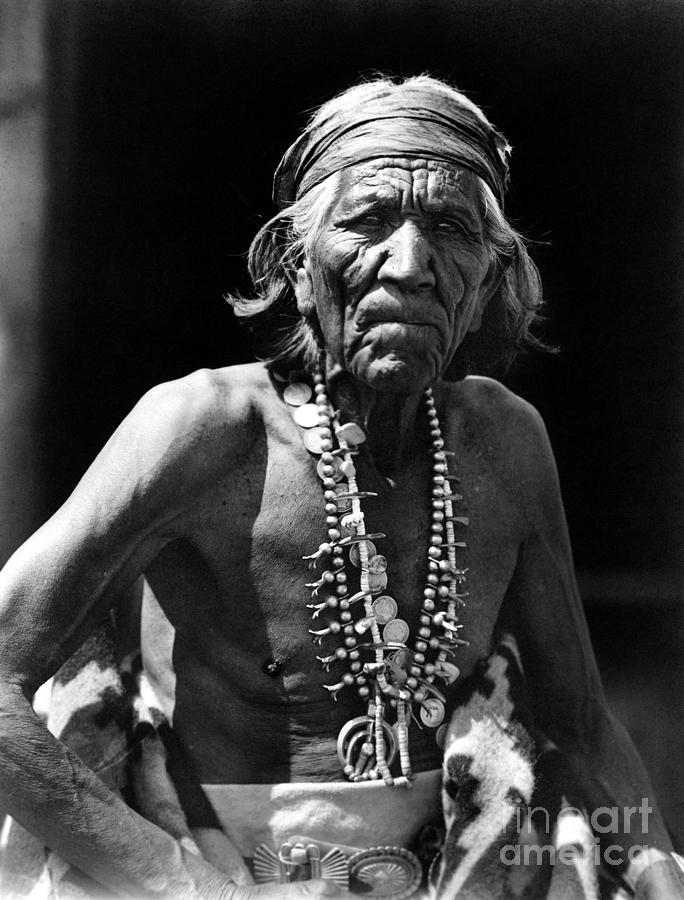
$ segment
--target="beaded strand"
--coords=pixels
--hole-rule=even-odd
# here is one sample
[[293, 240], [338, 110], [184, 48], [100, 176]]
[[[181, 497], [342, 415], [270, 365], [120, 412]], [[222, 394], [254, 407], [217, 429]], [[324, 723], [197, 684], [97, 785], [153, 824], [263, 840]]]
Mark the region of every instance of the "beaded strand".
[[[426, 579], [416, 636], [411, 650], [408, 646], [409, 628], [403, 619], [394, 618], [398, 605], [388, 594], [373, 600], [387, 585], [387, 560], [375, 552], [375, 542], [385, 537], [384, 533], [368, 533], [361, 501], [377, 495], [358, 490], [354, 457], [365, 436], [358, 424], [340, 424], [328, 401], [324, 378], [319, 371], [313, 375], [315, 404], [305, 404], [317, 414], [304, 413], [293, 417], [303, 428], [317, 428], [317, 436], [305, 435], [307, 449], [321, 454], [317, 469], [323, 483], [328, 540], [307, 558], [313, 568], [319, 560], [326, 566], [318, 579], [306, 585], [312, 589], [312, 620], [316, 620], [325, 609], [331, 617], [326, 628], [308, 630], [318, 645], [331, 636], [340, 635], [343, 643], [328, 655], [316, 656], [326, 672], [337, 661], [348, 667], [335, 684], [323, 685], [335, 701], [341, 689], [354, 686], [360, 698], [367, 703], [367, 716], [347, 723], [340, 735], [356, 728], [355, 736], [343, 743], [345, 775], [354, 781], [382, 778], [387, 785], [409, 786], [413, 777], [409, 752], [409, 727], [414, 702], [420, 707], [420, 718], [427, 727], [438, 727], [444, 718], [446, 699], [433, 683], [438, 678], [450, 685], [459, 675], [459, 669], [448, 660], [458, 646], [468, 643], [457, 635], [461, 628], [456, 611], [465, 605], [466, 569], [457, 566], [457, 549], [466, 549], [466, 541], [457, 539], [456, 527], [467, 527], [469, 518], [454, 514], [454, 502], [463, 499], [450, 485], [460, 479], [449, 473], [444, 442], [431, 388], [424, 392], [430, 430], [432, 463], [431, 516]], [[359, 567], [359, 590], [350, 596], [345, 551], [353, 567]], [[394, 777], [389, 771], [397, 746], [402, 776]], [[386, 721], [387, 707], [396, 709], [396, 722], [393, 731]], [[295, 383], [295, 395], [310, 396], [311, 388]], [[352, 609], [362, 607], [363, 615], [354, 620]], [[364, 652], [371, 651], [373, 662], [361, 660]], [[371, 640], [359, 643], [358, 636], [366, 635]], [[352, 755], [361, 747], [355, 762]], [[427, 661], [427, 654], [434, 654], [432, 661]]]

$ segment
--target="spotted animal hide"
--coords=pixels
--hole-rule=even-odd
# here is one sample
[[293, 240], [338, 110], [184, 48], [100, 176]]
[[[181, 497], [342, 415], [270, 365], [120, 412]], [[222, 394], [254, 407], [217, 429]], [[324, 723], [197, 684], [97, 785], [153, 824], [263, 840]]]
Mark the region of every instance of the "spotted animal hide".
[[[592, 832], [580, 807], [571, 768], [557, 748], [533, 727], [526, 698], [522, 668], [514, 639], [503, 636], [492, 656], [465, 681], [454, 699], [445, 747], [442, 797], [445, 831], [442, 851], [434, 861], [430, 875], [432, 900], [512, 900], [519, 897], [528, 900], [598, 900], [599, 887]], [[626, 895], [603, 884], [600, 896], [618, 900]]]
[[[446, 836], [433, 830], [433, 838], [441, 852], [432, 866], [429, 891], [433, 900], [499, 900], [505, 898], [560, 900], [592, 900], [597, 897], [596, 873], [588, 851], [594, 844], [583, 817], [565, 808], [574, 806], [573, 776], [559, 751], [532, 730], [525, 700], [524, 682], [515, 643], [507, 637], [459, 690], [452, 708], [444, 765], [443, 807]], [[108, 625], [100, 628], [55, 678], [48, 720], [50, 729], [77, 753], [115, 793], [194, 852], [200, 852], [221, 870], [231, 859], [231, 873], [235, 872], [234, 850], [220, 830], [190, 829], [167, 769], [164, 744], [160, 736], [166, 726], [135, 653], [120, 653], [114, 629]], [[5, 900], [103, 900], [113, 895], [46, 848], [11, 819], [5, 826], [0, 853], [0, 899]], [[576, 858], [572, 865], [538, 865], [530, 852], [525, 865], [525, 847], [573, 847]], [[531, 815], [528, 806], [549, 810], [548, 823], [538, 811]]]
[[[184, 815], [176, 792], [166, 772], [164, 747], [158, 731], [164, 720], [142, 671], [138, 654], [122, 655], [113, 627], [108, 624], [100, 627], [54, 677], [47, 719], [49, 729], [88, 764], [111, 790], [194, 852], [199, 852]], [[52, 852], [13, 820], [7, 820], [3, 830], [0, 875], [0, 897], [4, 900], [100, 900], [114, 895]]]

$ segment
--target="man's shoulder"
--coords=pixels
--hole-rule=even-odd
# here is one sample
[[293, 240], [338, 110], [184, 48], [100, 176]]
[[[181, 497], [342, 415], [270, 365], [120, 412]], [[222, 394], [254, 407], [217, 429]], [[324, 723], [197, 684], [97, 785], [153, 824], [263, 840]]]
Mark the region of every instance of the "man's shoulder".
[[482, 428], [495, 428], [500, 432], [505, 429], [537, 431], [544, 426], [541, 417], [533, 405], [493, 378], [481, 376], [470, 376], [460, 381], [447, 384], [448, 406], [461, 410], [465, 423]]
[[202, 368], [177, 379], [159, 384], [151, 389], [142, 397], [137, 406], [142, 418], [150, 417], [158, 424], [161, 419], [182, 430], [211, 427], [213, 429], [245, 423], [258, 412], [258, 407], [271, 390], [269, 376], [262, 363], [254, 363], [214, 369]]
[[556, 470], [546, 430], [542, 417], [533, 405], [494, 379], [480, 376], [471, 376], [447, 387], [447, 406], [453, 411], [457, 411], [462, 428], [469, 439], [491, 458], [498, 459], [508, 478], [514, 469], [517, 478], [529, 477], [537, 480], [546, 468], [550, 473]]
[[248, 452], [260, 430], [266, 397], [272, 393], [269, 376], [262, 364], [252, 364], [215, 369], [200, 369], [180, 378], [154, 386], [141, 398], [113, 436], [110, 446], [117, 457], [126, 458], [133, 453], [143, 469], [146, 465], [152, 470], [177, 465], [195, 467], [200, 471], [222, 465], [223, 459], [233, 462]]
[[157, 397], [179, 402], [192, 402], [201, 408], [203, 404], [246, 402], [257, 392], [267, 387], [271, 383], [266, 367], [260, 362], [246, 364], [214, 368], [201, 368], [179, 378], [162, 383], [152, 388], [148, 393]]
[[274, 393], [263, 364], [211, 370], [202, 369], [180, 378], [160, 384], [146, 392], [115, 431], [87, 471], [70, 499], [71, 507], [77, 510], [76, 519], [87, 514], [83, 510], [102, 509], [110, 519], [116, 511], [124, 508], [132, 510], [131, 523], [159, 515], [194, 501], [203, 489], [247, 461], [263, 428], [263, 408], [268, 402], [259, 396]]

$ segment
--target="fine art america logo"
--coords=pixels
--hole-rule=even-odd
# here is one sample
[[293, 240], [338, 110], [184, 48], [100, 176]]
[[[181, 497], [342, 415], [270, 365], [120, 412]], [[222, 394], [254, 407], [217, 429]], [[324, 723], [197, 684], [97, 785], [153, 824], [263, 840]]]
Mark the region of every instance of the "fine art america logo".
[[[575, 833], [578, 826], [585, 831], [586, 839], [582, 842], [573, 839], [544, 844], [534, 842], [540, 834], [551, 834], [552, 817], [545, 807], [519, 807], [516, 811], [516, 822], [517, 842], [504, 845], [500, 851], [501, 862], [507, 866], [557, 864], [573, 865], [593, 852], [595, 865], [621, 866], [633, 862], [648, 849], [646, 844], [635, 844], [626, 849], [621, 844], [611, 843], [603, 835], [615, 834], [632, 835], [649, 833], [648, 819], [653, 810], [645, 797], [639, 806], [614, 807], [598, 806], [589, 816], [582, 810], [570, 806], [562, 808], [555, 818], [557, 831], [561, 830], [564, 824], [570, 825]], [[510, 828], [510, 818], [505, 824]]]

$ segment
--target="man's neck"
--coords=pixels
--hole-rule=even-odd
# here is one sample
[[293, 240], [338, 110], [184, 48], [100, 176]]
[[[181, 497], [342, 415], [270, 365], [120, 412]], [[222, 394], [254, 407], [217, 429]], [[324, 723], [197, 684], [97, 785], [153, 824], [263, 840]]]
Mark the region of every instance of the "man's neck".
[[417, 443], [423, 444], [425, 439], [425, 425], [422, 400], [423, 392], [407, 394], [376, 391], [345, 373], [331, 377], [328, 386], [328, 396], [342, 423], [352, 420], [362, 426], [367, 436], [366, 447], [378, 471], [391, 478], [396, 478], [403, 464], [416, 453]]

